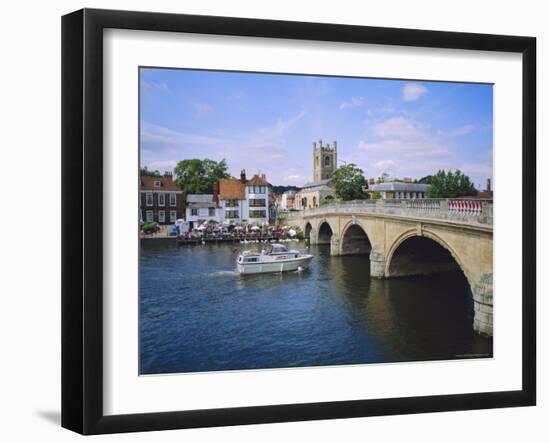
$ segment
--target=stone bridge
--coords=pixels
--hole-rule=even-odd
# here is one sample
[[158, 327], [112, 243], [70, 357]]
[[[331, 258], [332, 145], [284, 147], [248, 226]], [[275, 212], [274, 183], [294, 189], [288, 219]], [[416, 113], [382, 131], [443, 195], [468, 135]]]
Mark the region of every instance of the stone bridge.
[[388, 278], [427, 274], [456, 270], [462, 271], [470, 287], [474, 306], [474, 330], [483, 335], [493, 336], [493, 295], [492, 291], [493, 257], [492, 201], [487, 200], [441, 199], [416, 199], [412, 200], [368, 200], [348, 202], [281, 214], [281, 223], [301, 228], [311, 244], [329, 244], [332, 255], [362, 254], [368, 255], [370, 263], [370, 276], [376, 278]]

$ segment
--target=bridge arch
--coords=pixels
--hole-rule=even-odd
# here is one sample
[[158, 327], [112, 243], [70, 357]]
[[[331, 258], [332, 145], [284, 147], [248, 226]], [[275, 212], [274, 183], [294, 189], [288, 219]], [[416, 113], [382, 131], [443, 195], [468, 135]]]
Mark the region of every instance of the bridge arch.
[[412, 275], [419, 275], [437, 272], [453, 271], [458, 270], [463, 273], [471, 290], [473, 281], [461, 258], [450, 244], [438, 235], [427, 230], [423, 230], [420, 234], [417, 229], [410, 229], [401, 234], [393, 243], [387, 253], [384, 273], [385, 277], [390, 277]]
[[332, 237], [335, 232], [327, 220], [321, 220], [318, 225], [317, 234], [317, 244], [330, 244]]
[[364, 255], [370, 254], [372, 247], [371, 241], [366, 229], [361, 224], [351, 221], [346, 224], [342, 230], [340, 252], [343, 255]]
[[311, 233], [312, 229], [312, 226], [310, 222], [306, 222], [305, 226], [304, 227], [304, 234], [305, 238], [310, 238]]

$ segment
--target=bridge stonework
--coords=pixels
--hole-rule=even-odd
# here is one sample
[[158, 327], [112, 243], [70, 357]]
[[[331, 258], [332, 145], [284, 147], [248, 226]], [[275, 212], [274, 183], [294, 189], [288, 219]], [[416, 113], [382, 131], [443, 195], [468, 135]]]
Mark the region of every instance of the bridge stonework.
[[467, 279], [473, 296], [474, 312], [473, 328], [477, 333], [489, 336], [493, 335], [493, 249], [492, 202], [475, 201], [463, 210], [456, 210], [456, 200], [417, 200], [416, 206], [398, 201], [349, 203], [336, 205], [330, 205], [289, 214], [283, 223], [299, 227], [309, 234], [309, 244], [329, 243], [331, 255], [363, 254], [369, 257], [370, 276], [374, 278], [389, 278], [407, 275], [424, 274], [446, 270], [445, 263], [424, 265], [403, 259], [392, 261], [395, 253], [403, 242], [414, 237], [431, 239], [448, 251]]

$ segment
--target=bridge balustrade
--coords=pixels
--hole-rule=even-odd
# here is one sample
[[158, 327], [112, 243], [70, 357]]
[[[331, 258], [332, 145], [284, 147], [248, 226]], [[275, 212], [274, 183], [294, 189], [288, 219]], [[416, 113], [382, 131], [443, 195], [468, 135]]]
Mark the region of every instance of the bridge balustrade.
[[287, 217], [281, 216], [287, 222], [291, 222], [292, 217], [298, 219], [304, 217], [334, 213], [344, 214], [349, 213], [374, 213], [425, 218], [441, 219], [460, 222], [488, 225], [493, 225], [493, 200], [471, 199], [464, 199], [390, 199], [368, 200], [356, 200], [330, 204], [294, 212]]

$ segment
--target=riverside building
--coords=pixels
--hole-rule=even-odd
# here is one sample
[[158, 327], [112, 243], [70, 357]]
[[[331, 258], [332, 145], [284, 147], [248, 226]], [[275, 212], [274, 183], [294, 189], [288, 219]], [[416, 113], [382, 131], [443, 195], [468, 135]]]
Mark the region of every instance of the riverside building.
[[170, 172], [166, 172], [161, 176], [154, 176], [142, 175], [140, 178], [140, 222], [157, 222], [160, 224], [172, 224], [179, 218], [183, 218], [185, 203], [183, 192], [176, 185]]

